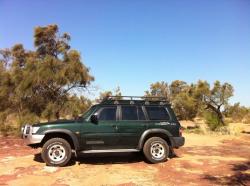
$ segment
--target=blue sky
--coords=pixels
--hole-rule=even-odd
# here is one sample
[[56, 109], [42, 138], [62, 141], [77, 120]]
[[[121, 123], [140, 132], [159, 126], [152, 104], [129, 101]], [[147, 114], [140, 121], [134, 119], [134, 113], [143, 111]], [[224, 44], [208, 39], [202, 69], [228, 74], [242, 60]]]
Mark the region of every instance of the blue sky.
[[12, 46], [16, 43], [23, 43], [26, 49], [33, 49], [33, 28], [38, 25], [43, 26], [50, 24], [58, 24], [61, 32], [67, 32], [72, 36], [71, 46], [81, 52], [84, 62], [91, 70], [96, 79], [93, 85], [99, 87], [100, 91], [114, 89], [119, 85], [124, 95], [143, 95], [151, 83], [158, 81], [165, 81], [169, 82], [178, 79], [188, 82], [195, 82], [200, 79], [207, 80], [211, 83], [216, 80], [231, 83], [235, 89], [235, 95], [231, 102], [239, 102], [250, 107], [250, 0], [211, 0], [203, 1], [197, 0], [181, 1], [153, 0], [149, 1], [143, 0], [113, 0], [65, 1], [61, 0], [45, 1], [18, 1], [0, 0], [0, 48], [7, 48]]

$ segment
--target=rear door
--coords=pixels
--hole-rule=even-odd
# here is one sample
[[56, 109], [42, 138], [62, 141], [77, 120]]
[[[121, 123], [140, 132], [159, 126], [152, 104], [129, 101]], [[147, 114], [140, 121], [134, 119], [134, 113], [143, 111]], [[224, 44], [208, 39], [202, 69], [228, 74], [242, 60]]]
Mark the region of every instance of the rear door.
[[133, 149], [137, 148], [138, 144], [141, 134], [145, 131], [147, 127], [145, 115], [141, 106], [123, 105], [122, 105], [118, 107], [119, 113], [119, 120], [117, 124], [119, 135], [119, 142], [120, 148], [125, 149]]
[[86, 150], [101, 150], [118, 148], [118, 137], [119, 137], [117, 125], [117, 118], [118, 114], [117, 110], [117, 106], [103, 106], [94, 114], [97, 114], [99, 122], [96, 124], [90, 122], [83, 123], [81, 132], [82, 142], [85, 151]]

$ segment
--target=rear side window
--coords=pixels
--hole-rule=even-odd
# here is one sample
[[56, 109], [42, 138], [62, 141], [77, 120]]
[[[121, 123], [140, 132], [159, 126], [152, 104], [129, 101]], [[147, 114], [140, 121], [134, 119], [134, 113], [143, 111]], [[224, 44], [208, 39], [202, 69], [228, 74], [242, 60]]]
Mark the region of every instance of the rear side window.
[[135, 106], [121, 106], [122, 118], [120, 119], [125, 120], [145, 120], [145, 116], [143, 112], [142, 107], [138, 106], [139, 107]]
[[138, 120], [137, 113], [137, 107], [133, 106], [123, 106], [121, 107], [122, 111], [122, 120]]
[[152, 107], [145, 107], [148, 114], [149, 119], [152, 120], [169, 120], [170, 118], [170, 117], [165, 107], [156, 107], [150, 106]]
[[99, 114], [99, 118], [97, 119], [101, 120], [105, 120], [103, 121], [108, 120], [116, 120], [116, 107], [105, 107], [107, 108], [103, 108]]

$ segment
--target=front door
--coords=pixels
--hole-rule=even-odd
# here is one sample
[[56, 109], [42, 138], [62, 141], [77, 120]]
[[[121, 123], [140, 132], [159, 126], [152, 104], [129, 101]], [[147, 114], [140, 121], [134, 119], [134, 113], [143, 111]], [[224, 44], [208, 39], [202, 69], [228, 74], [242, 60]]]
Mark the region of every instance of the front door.
[[98, 118], [98, 122], [99, 123], [95, 124], [90, 121], [87, 122], [82, 124], [81, 131], [81, 138], [83, 150], [102, 150], [118, 148], [118, 139], [119, 133], [118, 135], [117, 120], [117, 106], [109, 106], [105, 107], [100, 107], [95, 113]]

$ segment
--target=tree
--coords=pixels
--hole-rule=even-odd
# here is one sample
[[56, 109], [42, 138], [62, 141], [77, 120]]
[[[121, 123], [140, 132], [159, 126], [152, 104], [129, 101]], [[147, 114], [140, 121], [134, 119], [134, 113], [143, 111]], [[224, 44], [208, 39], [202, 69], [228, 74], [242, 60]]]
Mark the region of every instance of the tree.
[[218, 123], [218, 125], [225, 125], [224, 118], [222, 112], [222, 108], [228, 105], [229, 98], [233, 96], [233, 86], [228, 83], [221, 84], [219, 81], [215, 81], [214, 84], [213, 88], [210, 91], [208, 95], [204, 95], [204, 102], [206, 105], [206, 109], [207, 109], [215, 113], [217, 117]]
[[114, 91], [113, 95], [118, 97], [118, 99], [122, 99], [122, 95], [121, 91], [120, 86], [117, 86], [115, 90]]
[[235, 122], [242, 122], [245, 117], [246, 117], [249, 112], [250, 114], [250, 109], [249, 109], [245, 107], [240, 105], [240, 103], [239, 102], [232, 105], [228, 105], [226, 106], [224, 112], [222, 113], [224, 113], [226, 117], [230, 117]]
[[[9, 96], [12, 92], [11, 91], [12, 84], [11, 79], [11, 77], [6, 68], [6, 63], [2, 61], [1, 63], [0, 61], [0, 130], [6, 131], [7, 127], [8, 127], [6, 123], [4, 122], [7, 118], [11, 110], [10, 109], [12, 106], [11, 100]], [[2, 124], [4, 125], [1, 125]]]
[[204, 96], [205, 95], [209, 95], [210, 93], [210, 86], [208, 82], [206, 81], [199, 80], [195, 85], [194, 83], [194, 88], [192, 96], [194, 99], [196, 104], [197, 110], [197, 115], [201, 117], [204, 112], [206, 105], [203, 100]]
[[99, 93], [99, 97], [96, 99], [96, 103], [97, 101], [98, 103], [102, 101], [104, 99], [111, 96], [116, 96], [119, 98], [117, 99], [122, 99], [122, 94], [119, 86], [112, 91], [109, 90], [105, 91]]
[[165, 100], [169, 100], [169, 88], [167, 83], [163, 81], [159, 82], [153, 83], [150, 85], [150, 89], [149, 91], [145, 91], [145, 96], [151, 97], [149, 96], [163, 97], [167, 99]]
[[188, 84], [185, 82], [180, 80], [176, 80], [171, 83], [169, 88], [170, 90], [171, 99], [174, 99], [174, 97], [182, 92], [188, 92], [189, 88]]
[[[35, 28], [34, 36], [35, 50], [31, 51], [25, 50], [22, 44], [16, 44], [10, 49], [5, 49], [0, 51], [0, 76], [3, 76], [0, 81], [0, 107], [5, 108], [11, 108], [13, 112], [18, 113], [20, 123], [24, 122], [23, 117], [25, 114], [30, 113], [38, 117], [45, 115], [49, 118], [59, 118], [63, 108], [69, 100], [73, 99], [71, 96], [73, 92], [77, 91], [80, 93], [86, 89], [94, 79], [92, 75], [90, 75], [89, 70], [82, 62], [80, 53], [76, 50], [70, 49], [69, 40], [70, 42], [70, 37], [68, 33], [60, 34], [57, 25], [47, 25], [49, 26]], [[8, 107], [5, 102], [8, 100], [9, 97]]]
[[64, 116], [67, 117], [73, 118], [77, 118], [89, 108], [92, 104], [91, 100], [88, 99], [83, 96], [81, 96], [73, 95], [69, 97], [68, 100], [64, 106], [62, 110]]
[[5, 110], [7, 108], [11, 106], [11, 102], [10, 101], [9, 96], [11, 93], [12, 82], [11, 81], [11, 77], [4, 65], [3, 63], [0, 63], [0, 112]]
[[182, 93], [177, 94], [174, 98], [171, 103], [172, 103], [174, 109], [176, 114], [178, 117], [178, 119], [191, 120], [195, 117], [197, 113], [197, 109], [195, 99], [188, 94], [184, 92], [180, 92]]
[[145, 96], [156, 96], [165, 97], [172, 104], [173, 108], [179, 119], [192, 119], [196, 116], [197, 110], [194, 99], [192, 96], [194, 87], [191, 85], [189, 86], [186, 82], [178, 80], [174, 80], [170, 85], [170, 86], [165, 82], [163, 81], [154, 83], [150, 85], [150, 90], [146, 91], [145, 92]]
[[99, 93], [99, 99], [98, 97], [97, 102], [101, 102], [104, 98], [111, 96], [112, 96], [112, 91], [104, 91]]
[[3, 66], [4, 67], [6, 68], [9, 64], [9, 63], [11, 56], [11, 51], [8, 49], [1, 49], [0, 52], [0, 62]]

